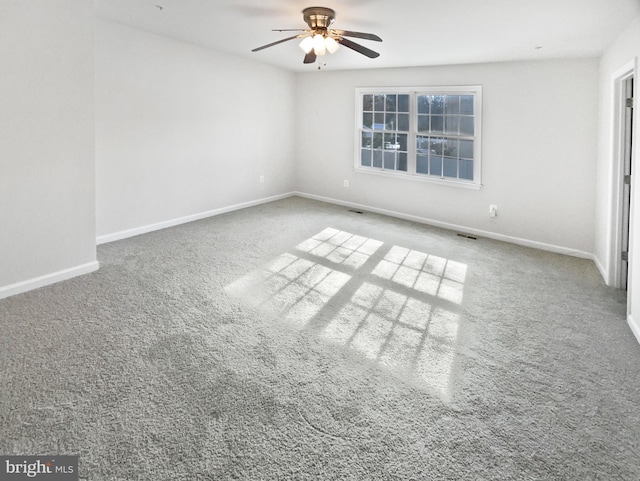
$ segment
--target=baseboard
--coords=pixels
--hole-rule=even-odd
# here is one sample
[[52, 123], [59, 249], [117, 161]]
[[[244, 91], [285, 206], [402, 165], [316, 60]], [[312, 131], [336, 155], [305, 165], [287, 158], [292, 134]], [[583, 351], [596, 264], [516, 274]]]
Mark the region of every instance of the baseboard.
[[610, 278], [609, 271], [605, 269], [600, 260], [596, 255], [593, 255], [593, 261], [601, 275], [603, 279], [608, 286], [615, 287], [619, 287], [614, 285]]
[[376, 213], [446, 229], [477, 236], [537, 249], [595, 261], [595, 257], [592, 253], [560, 246], [530, 240], [467, 227], [435, 220], [384, 209], [369, 206], [302, 192], [294, 192], [294, 195], [310, 199]]
[[99, 245], [124, 239], [175, 226], [207, 218], [226, 213], [271, 202], [291, 197], [294, 193], [288, 193], [228, 206], [182, 217], [148, 225], [96, 237], [96, 244]]
[[19, 294], [42, 287], [46, 286], [75, 277], [93, 272], [99, 269], [99, 264], [96, 260], [89, 263], [74, 267], [31, 279], [6, 286], [0, 288], [0, 299], [2, 299]]
[[637, 323], [634, 319], [632, 315], [631, 314], [627, 316], [627, 321], [632, 331], [635, 336], [637, 341], [640, 343], [640, 324]]
[[293, 196], [297, 196], [341, 206], [364, 210], [437, 227], [473, 235], [556, 253], [593, 260], [604, 279], [608, 279], [606, 271], [594, 254], [579, 250], [492, 232], [444, 222], [394, 211], [317, 195], [298, 191], [288, 193], [224, 207], [204, 212], [123, 231], [96, 237], [96, 243], [99, 245], [147, 233], [214, 216], [258, 205], [283, 199]]

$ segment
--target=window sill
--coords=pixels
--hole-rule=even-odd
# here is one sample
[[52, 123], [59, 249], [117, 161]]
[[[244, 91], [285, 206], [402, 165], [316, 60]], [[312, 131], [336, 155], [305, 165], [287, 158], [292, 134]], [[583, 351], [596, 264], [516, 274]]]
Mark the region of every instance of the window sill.
[[355, 172], [364, 174], [398, 179], [432, 184], [450, 187], [475, 190], [479, 190], [482, 188], [482, 184], [469, 181], [464, 181], [448, 180], [444, 178], [438, 178], [406, 173], [399, 173], [394, 171], [384, 170], [362, 167], [354, 167]]

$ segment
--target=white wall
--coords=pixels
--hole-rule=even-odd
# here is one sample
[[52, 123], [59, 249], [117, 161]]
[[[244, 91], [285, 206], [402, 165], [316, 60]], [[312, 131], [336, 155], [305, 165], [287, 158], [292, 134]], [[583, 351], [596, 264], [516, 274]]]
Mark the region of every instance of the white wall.
[[[95, 135], [96, 177], [94, 182], [93, 6], [82, 0], [60, 0], [54, 5], [45, 0], [6, 0], [0, 6], [0, 58], [6, 67], [0, 77], [0, 171], [0, 217], [4, 234], [0, 236], [0, 297], [95, 268], [95, 218], [97, 209], [97, 235], [103, 238], [260, 200], [296, 190], [318, 196], [365, 205], [487, 233], [586, 255], [595, 251], [601, 261], [607, 255], [606, 237], [599, 234], [610, 221], [610, 206], [605, 202], [608, 180], [598, 183], [598, 218], [594, 221], [596, 175], [609, 170], [600, 145], [601, 161], [596, 167], [598, 64], [596, 60], [549, 61], [343, 72], [323, 71], [297, 75], [265, 65], [98, 20], [95, 50]], [[354, 87], [482, 84], [484, 88], [483, 189], [475, 191], [354, 173]], [[600, 79], [637, 53], [640, 24], [638, 18], [601, 60]], [[498, 204], [499, 216], [492, 220], [488, 215], [488, 203]], [[344, 178], [351, 181], [348, 190], [342, 186]]]
[[607, 281], [615, 285], [615, 260], [613, 254], [616, 250], [614, 243], [615, 232], [619, 227], [616, 222], [619, 210], [619, 200], [613, 172], [617, 172], [613, 127], [615, 122], [614, 94], [615, 76], [628, 67], [636, 65], [635, 72], [635, 95], [636, 99], [635, 120], [635, 140], [632, 164], [636, 175], [632, 177], [632, 193], [631, 222], [632, 230], [630, 242], [629, 304], [630, 322], [640, 341], [640, 310], [640, 175], [638, 175], [638, 156], [640, 137], [640, 122], [638, 122], [638, 85], [640, 85], [640, 73], [637, 67], [637, 63], [640, 56], [640, 17], [636, 17], [602, 56], [600, 63], [600, 97], [599, 150], [596, 223], [597, 229], [595, 253]]
[[93, 4], [84, 0], [31, 0], [27, 1], [3, 0], [0, 6], [0, 137], [0, 298], [92, 270], [97, 268], [95, 242], [93, 56], [94, 35]]
[[[296, 154], [299, 165], [298, 189], [305, 193], [397, 212], [441, 223], [458, 225], [470, 230], [512, 240], [525, 239], [530, 244], [585, 256], [593, 254], [596, 168], [598, 90], [598, 63], [596, 59], [546, 61], [340, 72], [316, 71], [298, 76]], [[354, 88], [360, 87], [455, 85], [476, 85], [483, 85], [483, 126], [482, 189], [478, 191], [382, 177], [354, 172]], [[490, 203], [498, 205], [498, 217], [492, 219], [488, 214]], [[343, 179], [350, 180], [350, 188], [343, 188]]]
[[[131, 234], [131, 230], [160, 227], [177, 219], [191, 219], [201, 214], [290, 192], [293, 188], [294, 74], [279, 69], [104, 21], [98, 21], [96, 47], [96, 112], [97, 232], [100, 239], [107, 240]], [[266, 182], [258, 183], [262, 174]]]

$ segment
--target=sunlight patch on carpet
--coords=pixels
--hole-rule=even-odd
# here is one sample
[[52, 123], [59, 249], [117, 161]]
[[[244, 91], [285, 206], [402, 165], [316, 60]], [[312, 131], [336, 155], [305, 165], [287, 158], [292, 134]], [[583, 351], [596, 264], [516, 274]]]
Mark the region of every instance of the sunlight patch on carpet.
[[341, 264], [347, 266], [357, 269], [363, 266], [367, 261], [383, 244], [383, 242], [331, 228], [326, 229], [296, 246], [296, 249], [314, 256], [323, 258], [337, 264]]
[[420, 382], [446, 401], [450, 398], [452, 370], [455, 359], [460, 318], [457, 311], [462, 303], [468, 267], [462, 263], [395, 245], [386, 245], [380, 241], [332, 228], [327, 228], [267, 263], [225, 287], [230, 296], [241, 298], [253, 305], [276, 313], [280, 319], [301, 329], [310, 327], [324, 340], [350, 349], [386, 368]]
[[252, 305], [259, 306], [281, 313], [286, 320], [304, 324], [316, 315], [331, 298], [350, 280], [351, 276], [285, 252], [262, 268], [253, 271], [225, 288], [228, 294], [235, 297], [242, 297]]
[[458, 304], [462, 304], [467, 265], [424, 253], [396, 246], [393, 246], [382, 261], [374, 269], [373, 274], [385, 279], [389, 280], [432, 296], [436, 296], [448, 301]]
[[457, 314], [440, 307], [435, 307], [421, 300], [366, 282], [355, 293], [349, 302], [327, 326], [321, 335], [327, 340], [341, 344], [353, 349], [384, 366], [425, 383], [440, 396], [448, 400], [450, 391], [449, 381], [455, 354], [455, 344], [458, 334], [459, 318]]

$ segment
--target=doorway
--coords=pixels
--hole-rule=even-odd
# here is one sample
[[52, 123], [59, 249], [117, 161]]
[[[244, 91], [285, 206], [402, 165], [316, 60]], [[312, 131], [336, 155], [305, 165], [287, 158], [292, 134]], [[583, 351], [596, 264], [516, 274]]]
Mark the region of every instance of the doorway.
[[631, 198], [631, 191], [633, 127], [633, 112], [634, 78], [632, 74], [621, 79], [620, 90], [621, 94], [620, 99], [622, 103], [620, 112], [622, 113], [620, 126], [621, 128], [620, 135], [622, 160], [621, 164], [622, 182], [622, 212], [620, 256], [620, 277], [619, 282], [622, 289], [627, 290], [629, 269], [628, 265], [629, 253], [630, 214]]

